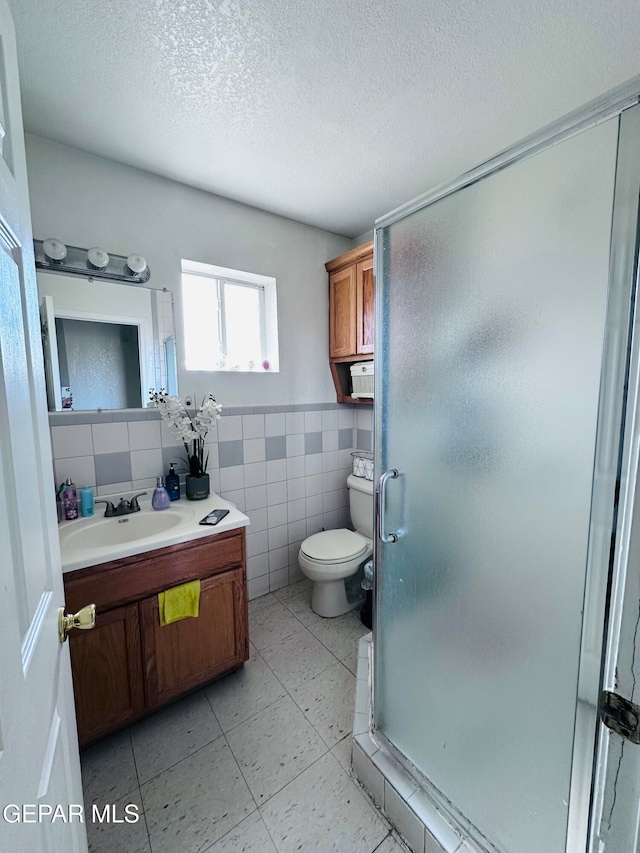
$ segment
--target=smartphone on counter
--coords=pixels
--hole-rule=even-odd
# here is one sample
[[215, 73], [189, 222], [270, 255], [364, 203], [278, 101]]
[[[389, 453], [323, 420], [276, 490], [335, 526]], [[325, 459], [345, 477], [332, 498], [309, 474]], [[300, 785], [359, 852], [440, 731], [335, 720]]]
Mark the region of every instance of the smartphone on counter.
[[229, 514], [229, 510], [225, 509], [215, 509], [202, 519], [199, 523], [202, 525], [216, 525], [225, 517]]

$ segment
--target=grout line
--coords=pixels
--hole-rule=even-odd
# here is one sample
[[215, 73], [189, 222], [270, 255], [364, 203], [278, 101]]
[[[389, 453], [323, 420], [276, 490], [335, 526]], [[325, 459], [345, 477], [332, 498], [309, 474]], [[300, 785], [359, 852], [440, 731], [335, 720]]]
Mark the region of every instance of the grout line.
[[[248, 791], [254, 803], [255, 807], [252, 811], [245, 815], [232, 827], [227, 831], [230, 832], [234, 829], [247, 818], [260, 809], [251, 790], [247, 782], [241, 767], [228, 741], [224, 732], [222, 732], [221, 735], [188, 755], [166, 770], [171, 769], [194, 755], [198, 752], [220, 739], [223, 738], [232, 757], [242, 777]], [[212, 844], [203, 849], [202, 853], [204, 853], [221, 839], [217, 839], [217, 841], [212, 842]], [[162, 772], [148, 781], [150, 782], [156, 779], [166, 771], [162, 771]], [[150, 837], [149, 835], [149, 842], [151, 847]]]
[[[263, 806], [284, 789], [288, 785], [296, 779], [303, 773], [328, 754], [332, 751], [328, 748], [327, 748], [325, 743], [317, 732], [313, 726], [311, 726], [320, 739], [321, 743], [325, 747], [325, 751], [306, 767], [301, 770], [294, 776], [284, 784], [276, 791], [265, 799], [259, 804], [257, 802], [248, 784], [241, 767], [239, 763], [234, 754], [230, 744], [228, 744], [230, 750], [233, 757], [237, 764], [241, 774], [253, 799], [256, 803], [256, 807], [259, 812], [262, 806]], [[332, 756], [340, 768], [342, 768], [335, 758], [335, 756]]]
[[[290, 784], [300, 777], [304, 773], [312, 767], [319, 761], [324, 758], [327, 754], [331, 754], [331, 750], [325, 747], [325, 751], [313, 761], [308, 766], [301, 770], [280, 788], [258, 805], [258, 811], [274, 797]], [[339, 769], [343, 771], [343, 769], [333, 754], [332, 757], [337, 764]], [[323, 740], [322, 742], [323, 746], [327, 747]]]
[[[253, 601], [257, 601], [261, 598], [265, 597], [269, 595], [273, 596], [274, 600], [273, 602], [265, 602], [262, 606], [249, 611], [249, 616], [253, 615], [260, 612], [268, 607], [270, 607], [274, 603], [280, 600], [276, 599], [273, 593], [268, 592], [264, 595], [252, 600]], [[268, 571], [261, 575], [257, 577], [260, 577], [268, 576], [269, 572]], [[256, 531], [259, 532], [264, 532], [262, 531]], [[263, 556], [261, 555], [255, 555], [258, 556]], [[263, 552], [268, 554], [268, 552]]]
[[235, 762], [252, 799], [256, 807], [256, 810], [259, 810], [259, 805], [249, 785], [241, 767], [238, 760], [235, 755], [225, 735], [223, 735], [228, 748], [234, 761]]
[[[202, 692], [212, 713], [215, 720], [219, 727], [222, 734], [224, 734], [223, 728], [218, 719], [214, 709], [211, 703], [207, 694], [207, 688], [212, 683], [209, 683], [202, 688]], [[235, 670], [227, 675], [232, 675], [239, 670]]]
[[[322, 742], [327, 748], [330, 753], [336, 745], [337, 746], [344, 738], [349, 736], [349, 734], [346, 735], [337, 742], [333, 746], [329, 746], [324, 738], [318, 731], [312, 722], [306, 715], [302, 708], [298, 705], [299, 710], [303, 713], [307, 721], [311, 726]], [[340, 765], [343, 770], [344, 768]], [[353, 734], [351, 730], [351, 735]]]
[[273, 846], [276, 851], [280, 850], [279, 849], [272, 834], [271, 833], [258, 807], [258, 813], [261, 821], [265, 828]]
[[[274, 670], [269, 665], [265, 659], [265, 663], [270, 670], [277, 679], [289, 696], [293, 699], [292, 692], [308, 684], [316, 677], [325, 672], [334, 665], [334, 662], [328, 665], [314, 675], [313, 677], [299, 683], [296, 687], [291, 690], [280, 680]], [[272, 646], [267, 648], [274, 648]]]
[[376, 853], [382, 846], [387, 840], [391, 835], [392, 838], [392, 832], [390, 829], [388, 833], [385, 837], [374, 849], [371, 853]]
[[210, 746], [222, 737], [224, 737], [224, 732], [223, 734], [222, 729], [220, 734], [212, 740], [207, 743], [202, 745], [193, 751], [189, 753], [168, 767], [164, 769], [140, 785], [140, 789], [159, 778], [162, 774], [174, 768], [179, 764], [195, 755], [202, 750]]
[[263, 647], [262, 649], [254, 645], [259, 653], [260, 653], [262, 657], [262, 651], [266, 651], [291, 639], [300, 633], [297, 627], [292, 633], [285, 636], [268, 645]]
[[150, 834], [149, 826], [146, 815], [146, 810], [144, 806], [144, 800], [142, 799], [142, 795], [140, 792], [140, 798], [142, 803], [143, 809], [142, 809], [148, 841], [149, 846], [149, 850], [152, 851], [151, 839]]
[[[83, 795], [83, 801], [85, 798], [85, 784], [82, 776], [83, 772], [82, 767], [82, 755], [108, 742], [113, 737], [121, 736], [126, 733], [128, 735], [134, 763], [134, 768], [136, 771], [136, 776], [138, 793], [140, 793], [140, 785], [135, 762], [135, 757], [129, 732], [128, 726], [111, 734], [92, 744], [87, 747], [82, 747], [80, 751], [81, 779]], [[117, 796], [120, 799], [136, 792], [136, 788], [132, 788]], [[99, 801], [95, 799], [88, 804], [91, 806]]]
[[141, 791], [141, 786], [140, 777], [137, 766], [137, 763], [135, 755], [135, 751], [133, 747], [133, 742], [131, 734], [131, 725], [126, 729], [131, 749], [132, 756], [137, 779], [138, 783], [138, 787]]
[[225, 737], [229, 733], [233, 731], [240, 726], [251, 721], [264, 712], [272, 708], [276, 704], [281, 701], [288, 696], [292, 698], [284, 686], [282, 685], [285, 690], [286, 695], [280, 697], [270, 704], [241, 722], [236, 724], [229, 729], [223, 733]]
[[330, 752], [333, 754], [341, 768], [345, 773], [349, 774], [349, 772], [342, 764], [337, 758], [337, 756], [333, 752], [334, 748], [335, 749], [347, 739], [353, 739], [353, 731], [351, 730], [332, 747], [330, 748]]
[[[316, 635], [309, 626], [305, 625], [294, 612], [287, 607], [286, 600], [281, 602], [278, 598], [278, 602], [283, 605], [292, 616], [314, 637], [335, 659], [337, 661], [343, 665], [354, 677], [357, 677], [357, 673], [353, 673], [349, 668], [345, 662], [339, 658], [337, 654], [324, 643], [321, 638]], [[266, 650], [282, 642], [286, 642], [284, 641], [291, 638], [290, 637], [295, 635], [290, 635], [282, 639], [277, 642], [272, 644], [269, 646], [265, 647]], [[354, 641], [356, 645], [356, 649], [359, 641], [362, 637], [357, 637]], [[261, 610], [265, 610], [274, 605], [268, 605], [264, 608], [261, 608]], [[362, 628], [365, 628], [364, 624]], [[367, 633], [366, 629], [364, 633]], [[360, 635], [364, 637], [364, 634]], [[257, 651], [260, 653], [260, 650]], [[285, 690], [287, 689], [285, 686]]]
[[131, 727], [128, 727], [127, 735], [128, 734], [134, 766], [138, 783], [138, 794], [142, 807], [142, 811], [150, 852], [151, 850], [151, 842], [149, 828], [146, 816], [146, 811], [144, 799], [142, 795], [142, 788], [138, 771], [136, 758], [131, 735]]
[[375, 813], [384, 826], [388, 829], [391, 835], [394, 828], [383, 810], [374, 800], [370, 792], [361, 781], [352, 768], [348, 775], [351, 779], [362, 797]]
[[[227, 836], [231, 832], [237, 828], [243, 821], [247, 819], [257, 811], [259, 815], [259, 807], [251, 790], [240, 766], [224, 734], [223, 735], [227, 746], [249, 793], [255, 805], [255, 809], [248, 814], [244, 816], [220, 838], [215, 841], [210, 845], [202, 850], [201, 853], [205, 853], [213, 847], [217, 843]], [[262, 819], [261, 814], [260, 817]]]

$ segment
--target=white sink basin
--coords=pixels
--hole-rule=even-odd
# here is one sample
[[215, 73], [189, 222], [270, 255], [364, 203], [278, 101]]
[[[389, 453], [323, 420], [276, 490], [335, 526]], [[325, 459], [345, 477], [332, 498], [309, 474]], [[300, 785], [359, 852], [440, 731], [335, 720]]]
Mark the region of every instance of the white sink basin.
[[142, 511], [121, 517], [97, 518], [78, 527], [70, 526], [60, 531], [61, 548], [88, 549], [103, 549], [109, 546], [145, 539], [170, 530], [194, 515], [191, 509], [179, 511], [169, 509], [161, 511]]
[[[102, 510], [94, 517], [78, 519], [61, 523], [58, 528], [63, 572], [67, 572], [206, 537], [248, 525], [249, 519], [234, 506], [214, 493], [208, 498], [194, 503], [186, 500], [180, 500], [164, 511], [153, 510], [149, 499], [140, 499], [140, 512], [119, 517], [105, 518]], [[216, 527], [199, 525], [200, 520], [214, 509], [229, 509], [229, 513]], [[119, 495], [103, 496], [117, 503]]]

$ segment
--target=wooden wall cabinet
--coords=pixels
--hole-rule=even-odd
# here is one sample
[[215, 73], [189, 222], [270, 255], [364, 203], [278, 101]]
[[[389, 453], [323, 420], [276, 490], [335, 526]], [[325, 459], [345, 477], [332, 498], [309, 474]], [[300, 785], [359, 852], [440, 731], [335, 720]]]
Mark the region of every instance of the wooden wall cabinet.
[[[79, 740], [84, 745], [144, 716], [156, 708], [242, 665], [249, 658], [245, 557], [245, 534], [243, 528], [66, 574], [65, 587], [67, 610], [73, 613], [89, 602], [96, 602], [96, 627], [89, 631], [72, 631], [69, 637]], [[200, 617], [185, 619], [160, 627], [157, 592], [197, 578], [201, 579]]]
[[329, 283], [330, 321], [329, 327], [330, 333], [330, 357], [335, 358], [353, 355], [356, 351], [356, 308], [357, 304], [356, 283], [356, 269], [353, 265], [329, 275]]
[[325, 266], [329, 274], [329, 345], [330, 367], [336, 390], [338, 402], [371, 404], [371, 400], [354, 399], [350, 395], [350, 364], [373, 358], [374, 344], [374, 298], [373, 243], [370, 242], [326, 263]]
[[374, 313], [375, 309], [374, 298], [375, 294], [374, 287], [373, 254], [356, 265], [356, 351], [358, 355], [374, 353]]

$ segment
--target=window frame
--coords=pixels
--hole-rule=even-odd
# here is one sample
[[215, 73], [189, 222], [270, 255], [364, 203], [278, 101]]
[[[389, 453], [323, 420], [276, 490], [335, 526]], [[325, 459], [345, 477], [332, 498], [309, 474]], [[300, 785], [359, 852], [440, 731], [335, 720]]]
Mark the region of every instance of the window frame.
[[216, 277], [216, 281], [218, 301], [218, 331], [221, 353], [226, 358], [228, 357], [227, 344], [226, 303], [225, 289], [228, 284], [258, 291], [259, 299], [260, 354], [260, 362], [267, 360], [267, 335], [265, 286], [227, 277]]
[[[222, 359], [227, 359], [227, 343], [225, 285], [229, 284], [257, 290], [259, 295], [260, 345], [260, 362], [253, 368], [218, 366], [214, 368], [193, 367], [185, 366], [188, 371], [212, 370], [216, 372], [253, 373], [279, 373], [279, 354], [276, 279], [273, 277], [182, 259], [181, 274], [209, 279], [216, 288], [217, 306], [217, 325], [219, 352]], [[269, 365], [269, 369], [260, 369], [266, 361]], [[183, 313], [182, 324], [186, 339], [186, 332]], [[184, 306], [184, 290], [181, 298]]]

